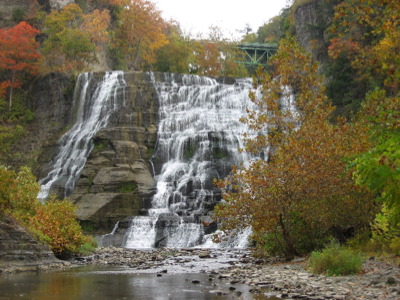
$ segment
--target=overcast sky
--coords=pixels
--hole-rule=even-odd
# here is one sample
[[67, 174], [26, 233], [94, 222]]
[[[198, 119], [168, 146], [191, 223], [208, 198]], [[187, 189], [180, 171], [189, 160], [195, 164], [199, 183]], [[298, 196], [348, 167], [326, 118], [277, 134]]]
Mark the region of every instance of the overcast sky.
[[206, 37], [211, 25], [220, 27], [226, 33], [226, 37], [239, 36], [238, 31], [244, 29], [248, 23], [255, 33], [258, 28], [271, 18], [279, 14], [280, 10], [286, 6], [287, 0], [189, 0], [150, 0], [156, 3], [157, 8], [162, 12], [163, 18], [167, 20], [173, 19], [179, 22], [185, 33], [190, 33], [193, 37], [198, 33], [203, 33]]

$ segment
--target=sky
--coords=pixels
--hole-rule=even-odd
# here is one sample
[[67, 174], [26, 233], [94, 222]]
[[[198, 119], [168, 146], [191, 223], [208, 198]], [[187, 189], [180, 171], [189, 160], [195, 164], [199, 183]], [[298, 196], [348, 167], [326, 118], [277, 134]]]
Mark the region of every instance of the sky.
[[279, 14], [282, 8], [286, 6], [288, 0], [242, 0], [238, 1], [228, 0], [152, 0], [161, 12], [164, 19], [167, 20], [173, 19], [179, 22], [185, 34], [189, 34], [194, 38], [199, 32], [206, 38], [210, 26], [217, 26], [222, 29], [226, 38], [237, 38], [243, 35], [238, 32], [245, 29], [248, 23], [254, 32], [271, 18]]

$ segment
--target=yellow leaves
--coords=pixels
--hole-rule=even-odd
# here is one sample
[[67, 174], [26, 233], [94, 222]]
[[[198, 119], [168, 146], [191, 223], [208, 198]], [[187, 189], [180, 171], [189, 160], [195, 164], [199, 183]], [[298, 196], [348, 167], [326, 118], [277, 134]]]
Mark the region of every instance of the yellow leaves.
[[106, 9], [102, 11], [96, 9], [90, 14], [84, 15], [84, 20], [83, 27], [84, 29], [95, 43], [99, 46], [109, 42], [109, 37], [108, 30], [110, 23], [110, 15], [108, 10]]
[[121, 23], [118, 29], [116, 43], [125, 53], [127, 59], [130, 63], [129, 68], [134, 68], [139, 69], [144, 65], [153, 63], [156, 60], [155, 51], [168, 43], [167, 39], [163, 32], [163, 29], [165, 25], [160, 13], [152, 2], [144, 0], [131, 0], [133, 1], [120, 2], [122, 11], [119, 18]]
[[108, 30], [110, 22], [109, 10], [100, 11], [95, 9], [92, 13], [84, 14], [78, 5], [74, 4], [66, 5], [61, 11], [54, 11], [47, 16], [45, 22], [45, 32], [48, 36], [42, 46], [42, 51], [45, 55], [47, 68], [52, 71], [82, 71], [91, 63], [95, 62], [97, 58], [94, 49], [100, 50], [102, 46], [109, 41]]

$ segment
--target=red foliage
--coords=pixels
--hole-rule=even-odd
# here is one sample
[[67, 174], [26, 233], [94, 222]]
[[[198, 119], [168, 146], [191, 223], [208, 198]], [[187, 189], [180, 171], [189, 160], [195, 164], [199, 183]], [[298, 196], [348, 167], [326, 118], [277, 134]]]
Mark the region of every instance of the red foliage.
[[347, 56], [356, 54], [360, 51], [360, 47], [358, 43], [353, 41], [339, 38], [335, 38], [331, 40], [331, 44], [328, 49], [330, 57], [336, 59], [340, 56], [342, 55], [346, 55]]
[[26, 72], [30, 74], [35, 74], [38, 70], [39, 60], [41, 56], [37, 49], [38, 49], [38, 44], [35, 40], [35, 36], [40, 32], [24, 21], [11, 28], [6, 28], [0, 29], [0, 70], [6, 71], [10, 71], [10, 80], [6, 81], [1, 84], [2, 88], [10, 87], [10, 109], [11, 105], [12, 89], [20, 87], [22, 83], [18, 76], [21, 72]]

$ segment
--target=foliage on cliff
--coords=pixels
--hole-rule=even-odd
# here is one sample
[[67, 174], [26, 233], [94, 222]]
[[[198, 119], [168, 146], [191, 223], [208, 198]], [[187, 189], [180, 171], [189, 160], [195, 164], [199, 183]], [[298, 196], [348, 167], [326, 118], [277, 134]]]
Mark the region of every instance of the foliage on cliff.
[[79, 6], [75, 4], [66, 5], [61, 11], [54, 11], [45, 17], [44, 32], [47, 36], [42, 45], [41, 50], [45, 58], [44, 70], [68, 72], [69, 71], [82, 71], [88, 68], [89, 64], [96, 62], [97, 58], [96, 54], [96, 50], [101, 50], [101, 47], [108, 42], [108, 34], [107, 30], [110, 22], [110, 18], [108, 10], [100, 11], [96, 10], [89, 14], [84, 14]]
[[6, 215], [10, 215], [16, 219], [21, 225], [43, 242], [49, 245], [55, 254], [59, 255], [78, 252], [80, 247], [89, 240], [83, 233], [80, 226], [75, 217], [75, 207], [70, 201], [61, 201], [54, 199], [50, 199], [45, 203], [41, 203], [37, 198], [40, 187], [35, 178], [29, 169], [24, 167], [17, 173], [0, 166], [0, 219]]

